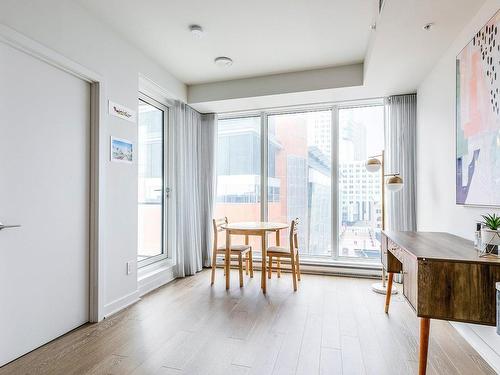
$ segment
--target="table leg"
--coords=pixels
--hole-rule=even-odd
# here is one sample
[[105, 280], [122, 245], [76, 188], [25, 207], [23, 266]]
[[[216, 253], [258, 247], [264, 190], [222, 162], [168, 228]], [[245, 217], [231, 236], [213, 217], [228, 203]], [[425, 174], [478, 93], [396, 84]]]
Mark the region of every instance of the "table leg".
[[225, 260], [225, 269], [226, 285], [226, 289], [230, 289], [230, 255], [231, 241], [231, 237], [230, 230], [226, 230], [226, 239]]
[[261, 286], [264, 294], [265, 292], [266, 294], [266, 285], [267, 279], [266, 274], [267, 264], [267, 248], [266, 239], [267, 235], [264, 231], [261, 235], [262, 258], [262, 265], [261, 282]]
[[388, 313], [389, 310], [389, 306], [392, 293], [393, 275], [393, 273], [388, 273], [388, 280], [386, 293], [385, 312], [386, 313]]
[[425, 375], [426, 373], [427, 362], [428, 350], [429, 339], [430, 327], [430, 318], [420, 318], [420, 335], [419, 358], [419, 375]]

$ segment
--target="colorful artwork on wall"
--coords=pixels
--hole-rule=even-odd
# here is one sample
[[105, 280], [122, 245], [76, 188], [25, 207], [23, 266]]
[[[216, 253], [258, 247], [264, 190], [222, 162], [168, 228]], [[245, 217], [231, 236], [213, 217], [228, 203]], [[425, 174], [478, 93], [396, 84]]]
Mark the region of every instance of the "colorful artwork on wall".
[[479, 205], [496, 206], [500, 205], [500, 10], [483, 28], [476, 33], [471, 41], [458, 55], [456, 61], [456, 203], [463, 205]]

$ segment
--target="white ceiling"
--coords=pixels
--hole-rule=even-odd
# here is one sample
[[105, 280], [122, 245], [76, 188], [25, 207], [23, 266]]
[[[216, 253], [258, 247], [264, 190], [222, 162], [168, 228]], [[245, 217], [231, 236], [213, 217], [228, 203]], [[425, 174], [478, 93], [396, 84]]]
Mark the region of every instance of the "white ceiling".
[[[376, 19], [378, 0], [184, 0], [77, 0], [81, 5], [110, 25], [124, 37], [162, 65], [171, 73], [186, 84], [193, 84], [320, 68], [362, 62], [366, 54], [371, 33], [370, 26]], [[230, 56], [235, 63], [227, 69], [216, 66], [213, 61], [216, 56]], [[200, 24], [205, 30], [205, 36], [197, 40], [188, 30], [189, 24]]]
[[[202, 112], [220, 112], [371, 98], [415, 92], [418, 86], [464, 27], [486, 0], [386, 0], [381, 15], [377, 10], [378, 0], [144, 0], [76, 0], [82, 5], [187, 85], [189, 94], [202, 92], [206, 95], [190, 95], [190, 105]], [[312, 84], [319, 79], [319, 68], [331, 67], [364, 62], [363, 83], [348, 87], [341, 86], [319, 89]], [[235, 64], [227, 69], [216, 66], [212, 60], [220, 55], [232, 57]], [[188, 30], [189, 24], [199, 24], [207, 31], [202, 39], [195, 38]], [[297, 82], [298, 73], [280, 75], [279, 81], [269, 81], [270, 74], [300, 72], [301, 86]], [[423, 31], [422, 26], [429, 22], [436, 23], [431, 32]], [[377, 30], [370, 30], [370, 25], [377, 22]], [[269, 92], [263, 93], [266, 83]], [[298, 85], [300, 90], [290, 90]]]
[[[264, 96], [258, 95], [257, 84], [261, 86], [259, 78], [248, 80], [189, 86], [189, 92], [197, 91], [198, 86], [203, 86], [204, 92], [210, 93], [205, 101], [198, 97], [196, 102], [190, 102], [191, 106], [202, 112], [226, 112], [327, 102], [347, 101], [415, 92], [422, 81], [466, 25], [484, 4], [485, 0], [386, 0], [381, 14], [377, 21], [377, 30], [372, 33], [367, 53], [364, 59], [364, 70], [363, 85], [327, 89], [296, 92], [286, 92], [280, 95], [272, 94]], [[244, 91], [251, 93], [252, 89], [257, 94], [237, 97], [228, 95]], [[436, 24], [431, 31], [424, 31], [422, 27], [429, 22]], [[224, 83], [224, 91], [218, 89]], [[241, 86], [244, 82], [246, 91]], [[218, 94], [219, 98], [214, 99]]]
[[[485, 0], [386, 0], [381, 16], [377, 23], [377, 30], [371, 43], [365, 61], [365, 86], [379, 89], [383, 95], [388, 95], [415, 91], [426, 76], [465, 26], [479, 10]], [[430, 31], [423, 30], [423, 26], [428, 23], [435, 24]]]

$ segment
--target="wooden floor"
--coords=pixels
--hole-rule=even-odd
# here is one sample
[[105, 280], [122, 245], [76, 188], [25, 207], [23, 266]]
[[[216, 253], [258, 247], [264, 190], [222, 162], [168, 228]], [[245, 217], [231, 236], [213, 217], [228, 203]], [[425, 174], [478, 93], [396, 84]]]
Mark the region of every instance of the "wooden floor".
[[[371, 280], [323, 276], [303, 275], [298, 292], [293, 294], [290, 275], [286, 274], [269, 282], [267, 297], [259, 289], [260, 274], [256, 273], [254, 280], [245, 279], [245, 288], [239, 289], [236, 274], [233, 270], [231, 291], [225, 292], [222, 271], [218, 271], [215, 287], [209, 286], [209, 272], [205, 271], [196, 276], [178, 280], [152, 293], [133, 306], [98, 324], [88, 324], [32, 352], [0, 369], [0, 375], [13, 374], [212, 374], [416, 374], [418, 353], [418, 320], [408, 305], [400, 295], [394, 296], [389, 316], [383, 313], [384, 297], [370, 292]], [[494, 374], [494, 372], [447, 322], [433, 321], [431, 327], [430, 353], [428, 374]]]

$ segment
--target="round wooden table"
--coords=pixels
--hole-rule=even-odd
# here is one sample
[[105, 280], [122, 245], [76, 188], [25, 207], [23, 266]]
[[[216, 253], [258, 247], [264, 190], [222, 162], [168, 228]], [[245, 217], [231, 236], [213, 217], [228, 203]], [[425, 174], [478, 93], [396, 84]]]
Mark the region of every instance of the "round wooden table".
[[226, 230], [226, 248], [225, 259], [226, 289], [229, 289], [230, 285], [230, 257], [231, 235], [261, 236], [262, 258], [261, 286], [264, 294], [266, 292], [266, 279], [267, 281], [266, 272], [267, 268], [266, 264], [267, 260], [267, 232], [276, 232], [276, 245], [279, 246], [279, 231], [288, 228], [289, 224], [270, 222], [239, 222], [235, 223], [231, 223], [222, 225], [222, 228]]

